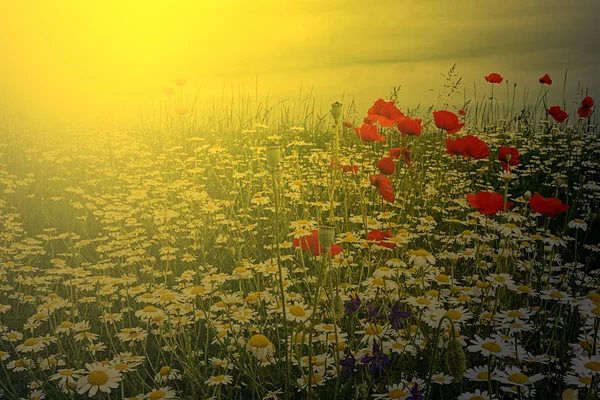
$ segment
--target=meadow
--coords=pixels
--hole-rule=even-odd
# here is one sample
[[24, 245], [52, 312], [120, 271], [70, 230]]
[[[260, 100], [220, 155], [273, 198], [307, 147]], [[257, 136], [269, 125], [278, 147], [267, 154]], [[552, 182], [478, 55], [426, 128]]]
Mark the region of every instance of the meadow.
[[411, 399], [598, 399], [600, 395], [600, 309], [599, 266], [600, 140], [593, 98], [581, 87], [576, 98], [548, 105], [547, 92], [562, 89], [546, 75], [532, 81], [528, 97], [496, 72], [481, 78], [480, 95], [454, 106], [461, 83], [451, 69], [437, 104], [427, 109], [406, 109], [397, 102], [397, 89], [362, 110], [343, 98], [320, 112], [308, 96], [293, 103], [262, 104], [252, 111], [245, 100], [198, 109], [191, 84], [181, 78], [163, 88], [158, 109], [142, 118], [138, 129], [76, 129], [52, 132], [2, 116], [0, 136], [0, 391], [6, 399]]

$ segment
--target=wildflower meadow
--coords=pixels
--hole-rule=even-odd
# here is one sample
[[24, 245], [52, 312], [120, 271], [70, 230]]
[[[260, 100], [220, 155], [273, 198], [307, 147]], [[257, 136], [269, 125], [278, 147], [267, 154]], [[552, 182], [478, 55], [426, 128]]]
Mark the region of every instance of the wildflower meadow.
[[408, 109], [398, 101], [397, 90], [383, 94], [364, 110], [348, 99], [333, 99], [320, 109], [308, 96], [291, 105], [262, 103], [254, 110], [244, 100], [201, 108], [194, 100], [193, 84], [179, 77], [157, 93], [158, 107], [134, 128], [73, 129], [52, 133], [0, 115], [0, 394], [7, 399], [352, 399], [401, 400], [600, 399], [600, 166], [600, 136], [594, 94], [579, 86], [576, 96], [553, 105], [548, 93], [562, 93], [562, 79], [539, 72], [523, 90], [496, 73], [482, 74], [472, 97], [456, 100], [461, 82], [452, 68], [435, 106]]

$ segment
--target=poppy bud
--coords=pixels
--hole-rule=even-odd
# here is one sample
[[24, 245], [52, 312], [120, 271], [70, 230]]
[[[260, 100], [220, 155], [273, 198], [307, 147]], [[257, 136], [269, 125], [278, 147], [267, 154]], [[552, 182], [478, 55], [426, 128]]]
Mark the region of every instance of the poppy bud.
[[444, 363], [448, 373], [453, 376], [455, 382], [459, 382], [463, 377], [466, 370], [466, 357], [462, 346], [458, 340], [452, 339], [449, 343], [446, 352], [444, 356]]
[[505, 156], [507, 163], [510, 163], [510, 161], [512, 157], [513, 156], [509, 153], [505, 155]]
[[331, 107], [331, 114], [335, 121], [337, 121], [341, 118], [343, 106], [341, 103], [337, 102], [334, 102]]
[[318, 234], [318, 238], [320, 243], [325, 249], [329, 249], [332, 244], [333, 244], [335, 237], [335, 231], [333, 227], [329, 226], [320, 226], [319, 229]]
[[502, 239], [501, 239], [498, 244], [498, 246], [501, 250], [502, 249], [506, 248], [506, 241]]
[[281, 154], [281, 150], [280, 147], [276, 146], [271, 146], [266, 148], [266, 155], [267, 161], [272, 170], [276, 169], [280, 161]]
[[532, 195], [530, 191], [526, 191], [524, 195], [523, 194], [523, 198], [527, 201], [529, 201], [529, 199], [530, 199]]

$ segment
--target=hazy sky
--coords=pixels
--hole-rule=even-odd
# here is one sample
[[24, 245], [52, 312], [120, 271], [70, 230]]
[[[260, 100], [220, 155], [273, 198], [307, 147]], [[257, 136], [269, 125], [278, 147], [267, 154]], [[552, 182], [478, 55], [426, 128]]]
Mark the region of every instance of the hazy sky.
[[243, 0], [145, 1], [109, 0], [0, 0], [0, 106], [20, 115], [64, 121], [96, 123], [107, 118], [116, 120], [133, 118], [159, 101], [162, 87], [181, 76], [190, 82], [185, 91], [191, 98], [199, 87], [201, 101], [213, 95], [220, 99], [224, 85], [227, 96], [241, 88], [254, 96], [257, 76], [260, 100], [269, 92], [272, 100], [283, 98], [297, 99], [301, 83], [305, 93], [312, 89], [318, 102], [328, 104], [339, 99], [345, 90], [346, 99], [354, 97], [366, 108], [373, 99], [386, 96], [394, 85], [402, 85], [400, 102], [407, 106], [434, 104], [443, 84], [442, 76], [454, 62], [470, 96], [474, 81], [480, 91], [490, 90], [483, 77], [492, 72], [500, 72], [508, 81], [528, 86], [537, 95], [539, 77], [548, 72], [554, 80], [553, 95], [560, 98], [565, 68], [569, 69], [568, 87], [574, 88], [578, 80], [600, 99], [600, 1], [596, 0], [454, 0], [380, 0], [376, 1], [334, 0]]

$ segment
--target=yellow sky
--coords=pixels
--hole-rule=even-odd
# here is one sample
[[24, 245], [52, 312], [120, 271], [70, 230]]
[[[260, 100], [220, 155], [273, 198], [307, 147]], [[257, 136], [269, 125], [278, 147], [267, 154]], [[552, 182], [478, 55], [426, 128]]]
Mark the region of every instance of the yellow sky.
[[241, 89], [254, 95], [257, 78], [261, 100], [269, 93], [272, 101], [282, 98], [297, 99], [301, 84], [305, 93], [312, 89], [318, 102], [328, 104], [340, 98], [343, 92], [366, 107], [373, 99], [386, 96], [394, 85], [402, 85], [400, 101], [407, 106], [433, 104], [443, 84], [441, 75], [455, 62], [470, 94], [474, 81], [482, 92], [486, 87], [482, 76], [498, 71], [508, 80], [537, 89], [537, 79], [547, 72], [555, 79], [554, 94], [560, 98], [564, 69], [569, 68], [569, 86], [574, 87], [578, 80], [594, 94], [600, 91], [600, 80], [597, 75], [600, 64], [600, 30], [596, 15], [600, 15], [600, 3], [595, 0], [562, 1], [552, 0], [508, 0], [503, 2], [475, 0], [381, 0], [377, 1], [335, 0], [253, 0], [140, 1], [114, 0], [0, 0], [0, 106], [18, 115], [67, 122], [95, 124], [107, 118], [117, 120], [133, 119], [159, 101], [162, 87], [181, 76], [190, 82], [186, 89], [191, 98], [199, 87], [201, 103], [213, 95], [220, 99], [224, 86], [227, 97]]

